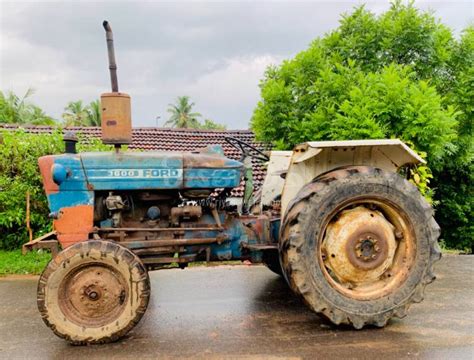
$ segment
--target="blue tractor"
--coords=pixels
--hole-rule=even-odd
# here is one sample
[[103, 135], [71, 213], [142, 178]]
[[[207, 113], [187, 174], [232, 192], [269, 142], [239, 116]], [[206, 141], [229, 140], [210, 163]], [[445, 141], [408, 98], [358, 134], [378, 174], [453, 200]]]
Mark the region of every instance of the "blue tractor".
[[[400, 140], [364, 140], [302, 143], [290, 151], [271, 151], [263, 153], [252, 145], [235, 138], [224, 139], [242, 153], [240, 161], [227, 158], [221, 146], [211, 146], [191, 152], [130, 152], [121, 150], [121, 145], [131, 143], [130, 97], [118, 91], [112, 31], [108, 23], [104, 22], [107, 39], [112, 92], [101, 95], [103, 143], [115, 145], [112, 152], [77, 153], [75, 136], [65, 135], [65, 154], [40, 157], [39, 164], [54, 226], [53, 232], [26, 244], [25, 248], [60, 247], [40, 277], [37, 297], [39, 310], [44, 321], [57, 335], [75, 344], [103, 343], [119, 339], [136, 325], [146, 310], [151, 291], [148, 272], [175, 265], [183, 268], [195, 261], [249, 260], [253, 263], [263, 263], [286, 280], [293, 291], [303, 298], [308, 307], [336, 324], [347, 324], [359, 329], [367, 325], [384, 326], [391, 317], [404, 317], [411, 303], [422, 301], [424, 286], [434, 280], [432, 265], [440, 256], [438, 244], [439, 228], [433, 218], [433, 211], [414, 185], [403, 177], [404, 169], [424, 161]], [[266, 163], [267, 175], [259, 196], [253, 197], [252, 160]], [[245, 194], [241, 204], [230, 203], [229, 194], [245, 179]]]

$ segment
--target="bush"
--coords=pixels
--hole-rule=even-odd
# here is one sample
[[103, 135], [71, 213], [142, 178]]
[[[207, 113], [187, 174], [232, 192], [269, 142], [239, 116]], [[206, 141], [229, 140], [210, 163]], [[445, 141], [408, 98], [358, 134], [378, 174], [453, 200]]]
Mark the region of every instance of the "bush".
[[[59, 128], [52, 134], [29, 134], [22, 130], [14, 131], [1, 131], [0, 154], [0, 249], [13, 249], [19, 247], [28, 240], [26, 225], [26, 192], [30, 191], [31, 217], [30, 222], [35, 235], [41, 235], [51, 230], [51, 222], [48, 217], [49, 211], [46, 197], [44, 193], [37, 161], [40, 156], [62, 153], [64, 148], [62, 137], [62, 132]], [[80, 140], [78, 148], [83, 151], [93, 151], [108, 150], [112, 148], [104, 145], [97, 138], [87, 138], [79, 136]]]
[[[432, 197], [434, 189], [434, 202], [437, 206], [436, 217], [442, 228], [442, 237], [447, 245], [461, 249], [474, 247], [473, 221], [474, 187], [473, 176], [474, 62], [474, 27], [467, 27], [458, 41], [454, 38], [450, 29], [439, 22], [431, 13], [418, 11], [411, 1], [407, 6], [396, 0], [388, 11], [377, 16], [361, 7], [342, 17], [339, 27], [322, 38], [314, 40], [309, 47], [278, 67], [269, 67], [261, 83], [261, 99], [254, 112], [251, 124], [258, 140], [274, 142], [279, 149], [288, 149], [301, 142], [315, 140], [336, 140], [398, 137], [407, 142], [417, 151], [426, 153], [429, 169], [424, 168], [417, 178], [425, 178], [424, 183], [415, 181], [424, 194]], [[432, 190], [425, 188], [432, 171]]]

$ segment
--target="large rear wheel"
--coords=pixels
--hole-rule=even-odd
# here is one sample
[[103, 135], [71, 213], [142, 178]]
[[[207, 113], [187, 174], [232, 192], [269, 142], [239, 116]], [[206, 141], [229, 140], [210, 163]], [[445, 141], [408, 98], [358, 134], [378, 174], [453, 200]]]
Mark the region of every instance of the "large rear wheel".
[[415, 187], [397, 174], [369, 167], [355, 166], [333, 171], [318, 178], [304, 187], [289, 206], [283, 222], [280, 243], [280, 254], [284, 273], [292, 289], [301, 296], [311, 309], [323, 315], [336, 324], [352, 324], [356, 329], [367, 325], [384, 326], [392, 316], [404, 317], [411, 303], [422, 301], [424, 286], [435, 279], [432, 269], [433, 263], [441, 257], [438, 244], [439, 228], [434, 219], [432, 209]]
[[50, 262], [41, 275], [38, 285], [37, 301], [39, 310], [44, 321], [53, 331], [57, 335], [74, 344], [90, 344], [112, 342], [123, 336], [137, 324], [146, 310], [149, 299], [150, 289], [148, 273], [138, 257], [126, 248], [110, 241], [102, 241], [92, 240], [79, 243], [67, 248], [61, 252]]

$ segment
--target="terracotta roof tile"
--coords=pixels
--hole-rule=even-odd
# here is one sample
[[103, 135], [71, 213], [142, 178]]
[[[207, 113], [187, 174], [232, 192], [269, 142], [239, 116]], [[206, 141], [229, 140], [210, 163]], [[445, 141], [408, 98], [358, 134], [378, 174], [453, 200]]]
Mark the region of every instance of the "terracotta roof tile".
[[[138, 149], [146, 151], [158, 150], [165, 151], [192, 151], [210, 145], [221, 145], [226, 156], [236, 160], [240, 159], [240, 152], [231, 146], [225, 141], [225, 137], [230, 136], [249, 143], [257, 148], [261, 150], [267, 150], [271, 148], [265, 143], [255, 141], [253, 132], [249, 130], [206, 130], [163, 128], [146, 127], [132, 129], [132, 142], [129, 146], [130, 149]], [[0, 129], [15, 130], [22, 128], [27, 132], [36, 134], [45, 133], [52, 133], [55, 128], [48, 126], [23, 126], [4, 124], [0, 124]], [[252, 161], [254, 176], [254, 187], [257, 191], [262, 185], [265, 177], [266, 171], [262, 164], [257, 161]], [[101, 135], [101, 127], [69, 127], [64, 130], [81, 133], [85, 135], [99, 138]], [[232, 196], [243, 197], [243, 183], [232, 191]]]

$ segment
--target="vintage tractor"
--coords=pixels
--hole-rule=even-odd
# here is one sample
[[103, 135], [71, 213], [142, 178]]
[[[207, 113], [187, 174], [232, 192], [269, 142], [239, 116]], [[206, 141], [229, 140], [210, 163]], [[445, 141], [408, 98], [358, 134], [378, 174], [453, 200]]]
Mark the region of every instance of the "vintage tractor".
[[[298, 145], [291, 151], [270, 151], [268, 156], [252, 145], [235, 138], [225, 138], [227, 142], [242, 152], [240, 162], [226, 157], [221, 146], [211, 146], [192, 152], [139, 152], [121, 151], [120, 146], [131, 142], [130, 96], [118, 91], [112, 32], [108, 23], [104, 22], [107, 38], [112, 91], [101, 96], [103, 143], [115, 145], [115, 152], [76, 153], [74, 136], [65, 136], [66, 152], [60, 155], [40, 157], [39, 163], [55, 231], [28, 244], [26, 248], [62, 246], [40, 276], [37, 297], [39, 310], [44, 321], [57, 335], [75, 344], [102, 343], [117, 340], [136, 325], [146, 310], [151, 291], [148, 271], [176, 265], [183, 268], [196, 261], [249, 260], [253, 263], [263, 262], [274, 272], [283, 275], [292, 290], [301, 297], [311, 310], [323, 315], [335, 324], [348, 324], [358, 329], [367, 325], [384, 326], [391, 317], [404, 317], [410, 305], [422, 300], [425, 285], [434, 280], [433, 263], [441, 257], [438, 245], [439, 228], [433, 217], [433, 211], [414, 185], [402, 177], [403, 169], [424, 161], [400, 140], [372, 140], [309, 142]], [[259, 199], [253, 197], [251, 159], [267, 163], [267, 174]], [[231, 205], [227, 200], [233, 188], [239, 185], [243, 177], [247, 182], [242, 206]]]

